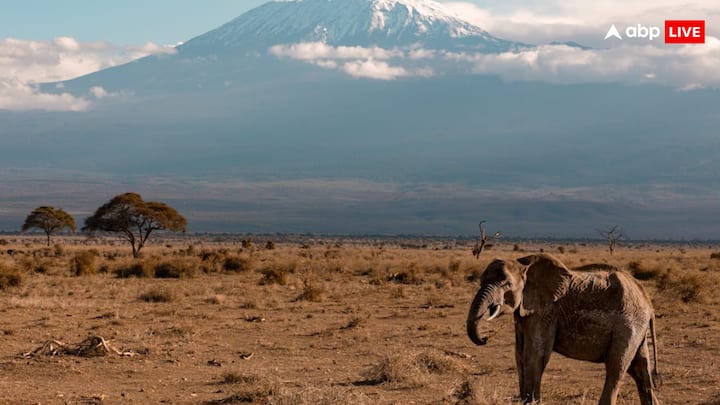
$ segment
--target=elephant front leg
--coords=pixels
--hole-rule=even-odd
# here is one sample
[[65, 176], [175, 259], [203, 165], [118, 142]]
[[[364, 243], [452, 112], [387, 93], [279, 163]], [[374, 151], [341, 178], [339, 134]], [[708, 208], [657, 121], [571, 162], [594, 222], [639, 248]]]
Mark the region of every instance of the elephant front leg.
[[549, 360], [554, 346], [555, 332], [555, 327], [537, 322], [540, 324], [535, 327], [528, 327], [523, 334], [522, 357], [520, 363], [522, 363], [521, 380], [521, 399], [525, 405], [541, 401], [541, 382], [543, 373]]
[[522, 400], [524, 398], [524, 388], [525, 384], [523, 360], [524, 356], [524, 335], [516, 320], [515, 331], [515, 351], [516, 369], [518, 374], [519, 386], [519, 392]]

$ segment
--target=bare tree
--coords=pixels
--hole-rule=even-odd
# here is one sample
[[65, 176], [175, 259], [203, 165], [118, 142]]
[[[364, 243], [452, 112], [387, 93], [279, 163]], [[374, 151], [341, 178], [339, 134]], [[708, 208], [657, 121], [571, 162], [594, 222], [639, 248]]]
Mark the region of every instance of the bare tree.
[[612, 255], [619, 241], [624, 240], [626, 236], [622, 227], [616, 226], [606, 228], [602, 229], [597, 229], [598, 234], [607, 240], [609, 252]]
[[490, 237], [487, 236], [483, 225], [486, 221], [482, 221], [479, 223], [479, 227], [480, 235], [478, 239], [477, 237], [476, 243], [472, 251], [473, 254], [478, 260], [480, 255], [486, 247], [487, 248], [492, 247], [492, 245], [487, 242], [497, 239], [501, 237], [501, 233], [497, 232]]

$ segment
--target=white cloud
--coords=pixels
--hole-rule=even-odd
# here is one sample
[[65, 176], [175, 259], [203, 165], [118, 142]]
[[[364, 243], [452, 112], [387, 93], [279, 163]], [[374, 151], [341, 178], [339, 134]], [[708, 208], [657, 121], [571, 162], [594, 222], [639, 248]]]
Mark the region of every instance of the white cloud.
[[720, 4], [704, 0], [635, 0], [631, 2], [624, 0], [584, 0], [579, 1], [551, 0], [535, 1], [519, 0], [498, 2], [484, 1], [482, 6], [469, 1], [443, 1], [445, 6], [459, 16], [480, 26], [492, 34], [501, 38], [535, 44], [541, 44], [556, 41], [573, 41], [595, 47], [603, 45], [603, 37], [611, 23], [623, 26], [634, 24], [655, 25], [662, 25], [665, 19], [706, 19], [709, 35], [720, 36]]
[[372, 59], [361, 61], [348, 62], [344, 64], [343, 69], [346, 73], [354, 77], [368, 78], [380, 80], [393, 80], [402, 77], [410, 76], [410, 74], [407, 70], [401, 67], [394, 67], [383, 61], [376, 61]]
[[270, 53], [276, 56], [308, 61], [310, 60], [323, 59], [327, 60], [334, 59], [379, 59], [384, 60], [404, 55], [403, 53], [396, 49], [387, 50], [379, 47], [340, 46], [336, 47], [320, 42], [306, 42], [288, 45], [277, 45], [270, 48]]
[[15, 111], [37, 110], [58, 111], [86, 111], [90, 106], [90, 102], [86, 99], [75, 97], [67, 93], [57, 94], [53, 94], [41, 93], [35, 86], [18, 80], [6, 79], [0, 78], [0, 109]]
[[[69, 94], [49, 94], [41, 93], [35, 84], [40, 83], [67, 80], [103, 69], [125, 63], [150, 54], [166, 54], [176, 52], [175, 48], [148, 43], [140, 46], [118, 46], [104, 42], [82, 42], [70, 37], [60, 37], [47, 41], [36, 41], [8, 38], [0, 41], [0, 109], [17, 110], [32, 109], [81, 111], [90, 108], [92, 102], [82, 98], [74, 97]], [[95, 90], [92, 95], [97, 99], [107, 97]]]
[[335, 47], [321, 43], [306, 43], [290, 45], [279, 45], [270, 49], [274, 55], [301, 60], [328, 69], [339, 70], [353, 77], [381, 80], [393, 80], [406, 77], [425, 77], [451, 72], [498, 75], [509, 81], [543, 81], [562, 84], [613, 82], [632, 84], [649, 83], [671, 86], [686, 91], [709, 87], [720, 89], [720, 41], [716, 37], [708, 36], [704, 45], [659, 46], [622, 43], [610, 49], [585, 49], [564, 45], [542, 45], [517, 51], [493, 54], [443, 52], [415, 47], [387, 50], [379, 48]]
[[459, 63], [468, 63], [473, 73], [498, 75], [508, 80], [537, 80], [558, 83], [616, 82], [633, 84], [642, 83], [653, 83], [672, 86], [686, 90], [698, 89], [704, 86], [720, 88], [720, 72], [717, 68], [720, 64], [720, 40], [714, 37], [708, 37], [704, 46], [693, 45], [658, 47], [650, 45], [640, 46], [626, 45], [608, 49], [588, 50], [562, 45], [545, 45], [521, 51], [496, 54], [481, 54], [447, 53], [443, 56], [448, 60]]
[[311, 63], [326, 69], [338, 69], [353, 77], [380, 80], [394, 80], [399, 78], [415, 76], [428, 77], [433, 75], [433, 69], [426, 67], [406, 67], [389, 64], [390, 60], [396, 61], [425, 59], [435, 57], [435, 51], [421, 49], [416, 47], [405, 50], [395, 48], [391, 49], [386, 49], [375, 46], [371, 47], [359, 47], [333, 46], [320, 42], [307, 42], [287, 45], [277, 45], [270, 48], [269, 53], [278, 57], [285, 57]]

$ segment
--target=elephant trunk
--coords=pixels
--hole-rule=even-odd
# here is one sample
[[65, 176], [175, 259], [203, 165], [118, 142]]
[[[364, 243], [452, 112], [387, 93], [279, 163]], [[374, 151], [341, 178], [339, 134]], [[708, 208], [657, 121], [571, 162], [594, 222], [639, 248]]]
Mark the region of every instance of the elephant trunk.
[[471, 305], [467, 320], [467, 332], [471, 341], [477, 345], [485, 345], [489, 337], [485, 336], [480, 337], [478, 329], [480, 321], [492, 306], [497, 307], [492, 298], [494, 295], [495, 290], [494, 286], [485, 286], [478, 291]]

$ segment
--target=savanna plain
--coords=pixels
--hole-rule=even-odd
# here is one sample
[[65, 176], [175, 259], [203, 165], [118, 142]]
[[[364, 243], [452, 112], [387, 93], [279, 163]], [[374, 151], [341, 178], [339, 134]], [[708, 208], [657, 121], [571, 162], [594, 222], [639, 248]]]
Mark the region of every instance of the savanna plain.
[[[720, 246], [624, 244], [612, 256], [602, 244], [502, 241], [476, 259], [471, 253], [473, 241], [388, 239], [277, 238], [191, 237], [151, 241], [139, 259], [132, 259], [129, 246], [112, 238], [55, 237], [53, 247], [44, 246], [43, 239], [29, 236], [0, 236], [0, 403], [78, 404], [125, 403], [219, 404], [512, 404], [518, 392], [514, 358], [514, 328], [511, 314], [484, 324], [490, 339], [486, 346], [474, 346], [466, 336], [465, 321], [482, 272], [493, 257], [511, 259], [542, 251], [552, 254], [570, 267], [603, 262], [625, 269], [639, 279], [652, 297], [657, 319], [658, 370], [663, 377], [657, 395], [664, 404], [720, 404], [720, 295]], [[604, 365], [571, 360], [554, 353], [542, 382], [544, 404], [597, 404], [604, 378]], [[619, 404], [638, 404], [637, 392], [630, 377], [624, 377]]]

